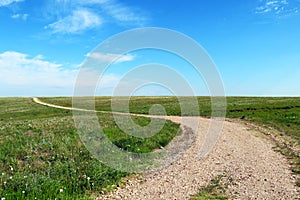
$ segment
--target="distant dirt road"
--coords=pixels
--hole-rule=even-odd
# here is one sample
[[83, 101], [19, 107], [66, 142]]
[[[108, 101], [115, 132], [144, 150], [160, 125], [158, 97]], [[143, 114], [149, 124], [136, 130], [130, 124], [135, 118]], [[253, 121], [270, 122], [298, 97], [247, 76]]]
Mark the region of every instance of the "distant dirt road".
[[[149, 199], [153, 200], [160, 199], [187, 199], [192, 195], [197, 193], [201, 187], [208, 183], [212, 179], [222, 174], [226, 176], [222, 181], [229, 184], [226, 192], [230, 198], [235, 199], [300, 199], [300, 192], [299, 187], [295, 186], [296, 176], [292, 174], [287, 159], [279, 153], [272, 150], [273, 144], [259, 132], [251, 129], [245, 125], [237, 122], [225, 122], [222, 133], [214, 149], [205, 159], [201, 159], [197, 156], [203, 140], [203, 134], [207, 131], [211, 119], [199, 117], [200, 123], [200, 127], [195, 131], [198, 137], [194, 145], [183, 154], [180, 158], [170, 165], [156, 172], [146, 173], [142, 175], [142, 181], [134, 180], [129, 180], [125, 188], [119, 188], [114, 192], [104, 195], [98, 197], [98, 199]], [[73, 110], [73, 108], [58, 106], [42, 102], [37, 98], [33, 98], [34, 102], [47, 106], [63, 109]], [[163, 116], [164, 118], [178, 123], [183, 118], [172, 116]]]

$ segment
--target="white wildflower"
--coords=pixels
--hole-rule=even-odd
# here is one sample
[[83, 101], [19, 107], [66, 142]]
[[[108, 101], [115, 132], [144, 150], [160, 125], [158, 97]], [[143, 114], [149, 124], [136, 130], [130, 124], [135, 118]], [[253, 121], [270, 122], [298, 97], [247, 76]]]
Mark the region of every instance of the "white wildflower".
[[60, 189], [60, 193], [61, 193], [65, 190], [62, 189]]

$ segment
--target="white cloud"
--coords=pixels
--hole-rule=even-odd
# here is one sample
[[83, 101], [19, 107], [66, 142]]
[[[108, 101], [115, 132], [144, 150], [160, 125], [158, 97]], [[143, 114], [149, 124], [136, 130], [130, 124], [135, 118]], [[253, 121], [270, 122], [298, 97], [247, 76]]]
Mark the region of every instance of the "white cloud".
[[113, 62], [117, 63], [126, 62], [134, 60], [135, 56], [134, 55], [126, 54], [128, 55], [123, 55], [107, 53], [105, 54], [97, 52], [93, 52], [95, 53], [88, 54], [87, 57], [93, 58], [99, 60], [103, 62], [109, 62], [107, 63]]
[[142, 16], [137, 14], [137, 11], [130, 7], [124, 5], [113, 0], [109, 0], [111, 1], [108, 1], [102, 5], [103, 8], [108, 14], [119, 22], [127, 24], [142, 25], [145, 23], [146, 19], [146, 18]]
[[78, 3], [85, 5], [88, 4], [103, 4], [108, 2], [111, 0], [78, 0]]
[[88, 29], [94, 28], [102, 24], [102, 20], [99, 15], [96, 14], [88, 10], [84, 9], [79, 9], [74, 11], [73, 10], [72, 14], [58, 21], [47, 26], [46, 28], [50, 28], [52, 29], [54, 33], [62, 33], [64, 34], [69, 33], [73, 34], [74, 33], [79, 33]]
[[21, 19], [25, 21], [26, 21], [29, 15], [27, 14], [15, 14], [11, 16], [13, 19]]
[[300, 5], [292, 5], [290, 1], [286, 0], [260, 0], [260, 5], [256, 9], [256, 14], [273, 14], [280, 17], [283, 16], [287, 16], [293, 14], [297, 14], [298, 12], [298, 6]]
[[105, 22], [110, 22], [128, 26], [128, 25], [139, 26], [143, 26], [147, 20], [143, 15], [140, 9], [135, 9], [129, 6], [120, 3], [116, 0], [56, 0], [53, 2], [49, 3], [48, 10], [46, 13], [59, 20], [45, 27], [53, 29], [53, 33], [60, 33], [64, 34], [69, 33], [80, 33], [86, 30], [94, 28], [101, 26]]
[[21, 2], [25, 0], [0, 0], [0, 7], [9, 5], [15, 2]]
[[41, 55], [31, 58], [27, 55], [22, 53], [16, 52], [8, 51], [0, 54], [0, 64], [1, 68], [0, 79], [0, 83], [1, 87], [16, 86], [20, 86], [23, 88], [30, 88], [32, 89], [37, 86], [42, 87], [61, 87], [72, 86], [76, 75], [77, 71], [76, 69], [64, 69], [61, 64], [52, 63], [48, 61], [43, 60]]
[[[0, 64], [1, 68], [0, 79], [0, 90], [3, 94], [11, 96], [41, 96], [72, 95], [76, 81], [81, 84], [83, 88], [90, 87], [94, 87], [98, 82], [97, 89], [97, 95], [112, 95], [112, 92], [115, 87], [120, 81], [121, 77], [115, 74], [105, 74], [101, 77], [97, 77], [97, 69], [89, 69], [81, 70], [81, 79], [77, 81], [77, 76], [79, 71], [79, 67], [74, 67], [68, 68], [60, 64], [46, 61], [42, 55], [38, 55], [34, 57], [30, 57], [26, 54], [12, 51], [8, 51], [0, 54]], [[123, 60], [126, 60], [126, 55]]]
[[113, 18], [118, 22], [126, 23], [141, 24], [145, 22], [143, 21], [147, 21], [145, 17], [139, 16], [137, 10], [118, 2], [117, 0], [77, 0], [77, 3], [81, 5], [81, 6], [96, 5], [100, 5], [100, 8], [108, 15]]

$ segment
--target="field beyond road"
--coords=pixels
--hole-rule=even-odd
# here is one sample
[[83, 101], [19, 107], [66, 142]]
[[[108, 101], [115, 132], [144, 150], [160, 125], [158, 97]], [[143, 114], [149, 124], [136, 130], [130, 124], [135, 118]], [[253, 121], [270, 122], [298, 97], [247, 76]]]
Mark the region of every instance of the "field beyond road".
[[[73, 124], [71, 111], [52, 108], [39, 105], [27, 98], [1, 98], [0, 103], [0, 120], [1, 128], [0, 140], [1, 156], [0, 165], [3, 170], [0, 182], [0, 196], [7, 199], [22, 198], [32, 198], [37, 197], [41, 199], [48, 198], [85, 198], [92, 197], [102, 192], [109, 191], [122, 184], [122, 176], [127, 178], [128, 174], [111, 169], [101, 164], [89, 154], [79, 139]], [[300, 135], [300, 98], [271, 98], [249, 97], [227, 97], [227, 118], [235, 118], [234, 122], [225, 123], [252, 122], [247, 128], [263, 131], [277, 146], [276, 150], [280, 151], [290, 163], [291, 173], [300, 173], [299, 147]], [[178, 133], [179, 125], [169, 120], [159, 136], [150, 141], [137, 141], [133, 138], [128, 138], [113, 124], [109, 113], [98, 114], [99, 120], [107, 126], [107, 133], [111, 140], [126, 150], [148, 152], [165, 145]], [[180, 109], [176, 97], [131, 97], [130, 112], [141, 114], [148, 114], [150, 107], [155, 104], [160, 104], [164, 106], [168, 115], [173, 116], [181, 116]], [[199, 97], [200, 113], [203, 117], [211, 117], [210, 102], [210, 97]], [[44, 102], [67, 107], [72, 106], [72, 99], [64, 97], [58, 98], [39, 98]], [[96, 111], [110, 111], [110, 97], [96, 97]], [[134, 121], [144, 126], [149, 122], [147, 118], [135, 117]], [[228, 177], [228, 172], [218, 172]], [[235, 129], [244, 133], [242, 127]], [[258, 143], [265, 138], [256, 138]], [[125, 146], [120, 141], [127, 141]], [[277, 158], [281, 157], [276, 155], [270, 154]], [[224, 191], [227, 195], [232, 193]], [[285, 162], [279, 161], [280, 165]], [[267, 148], [271, 146], [266, 143]], [[266, 161], [272, 162], [270, 158]], [[294, 183], [300, 185], [299, 181]], [[37, 196], [41, 194], [46, 196]]]

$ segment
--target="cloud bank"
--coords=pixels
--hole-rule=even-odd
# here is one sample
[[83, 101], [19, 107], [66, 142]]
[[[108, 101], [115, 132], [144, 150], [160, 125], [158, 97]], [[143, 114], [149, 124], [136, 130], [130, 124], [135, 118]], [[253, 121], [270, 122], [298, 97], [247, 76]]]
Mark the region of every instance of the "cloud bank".
[[47, 61], [46, 62], [40, 54], [32, 58], [25, 54], [11, 51], [8, 51], [0, 54], [0, 64], [1, 68], [0, 79], [0, 84], [3, 89], [8, 88], [15, 88], [14, 92], [18, 93], [21, 91], [27, 91], [29, 95], [36, 88], [42, 88], [45, 90], [52, 90], [56, 88], [70, 88], [73, 86], [75, 78], [77, 74], [77, 69], [67, 69], [63, 68], [61, 64], [54, 63]]
[[[60, 95], [73, 95], [74, 88], [80, 65], [73, 67], [67, 67], [62, 64], [50, 62], [44, 59], [43, 55], [37, 55], [33, 57], [23, 53], [12, 51], [7, 51], [0, 54], [0, 64], [1, 68], [0, 79], [0, 90], [9, 96], [41, 96], [50, 94], [55, 96]], [[100, 79], [97, 88], [96, 95], [112, 95], [115, 87], [120, 81], [121, 77], [115, 74], [104, 74]], [[115, 62], [118, 63], [134, 60], [134, 56], [130, 55], [102, 54], [99, 53], [88, 55], [88, 57], [92, 57], [107, 62], [113, 61], [117, 58], [120, 58]], [[95, 77], [95, 71], [88, 71], [83, 73], [87, 76], [84, 80], [83, 85], [89, 87], [93, 84], [97, 83], [98, 77], [94, 81], [89, 77]]]

